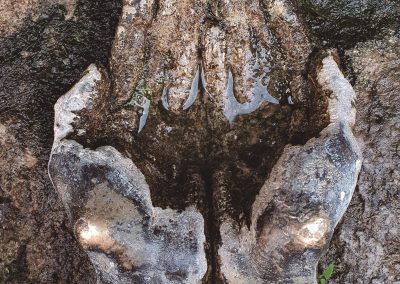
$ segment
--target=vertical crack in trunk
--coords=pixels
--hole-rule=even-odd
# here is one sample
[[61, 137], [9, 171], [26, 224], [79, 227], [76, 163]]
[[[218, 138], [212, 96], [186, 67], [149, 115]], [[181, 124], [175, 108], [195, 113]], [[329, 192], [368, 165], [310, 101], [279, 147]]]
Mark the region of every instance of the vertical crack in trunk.
[[219, 271], [217, 257], [217, 251], [218, 253], [217, 245], [220, 241], [219, 229], [218, 229], [216, 217], [214, 209], [213, 198], [214, 194], [212, 184], [212, 173], [207, 164], [202, 170], [202, 174], [205, 181], [206, 199], [206, 204], [208, 208], [208, 212], [206, 220], [207, 230], [206, 239], [208, 243], [208, 259], [210, 263], [209, 268], [206, 279], [204, 279], [205, 283], [216, 283], [219, 278], [218, 271]]

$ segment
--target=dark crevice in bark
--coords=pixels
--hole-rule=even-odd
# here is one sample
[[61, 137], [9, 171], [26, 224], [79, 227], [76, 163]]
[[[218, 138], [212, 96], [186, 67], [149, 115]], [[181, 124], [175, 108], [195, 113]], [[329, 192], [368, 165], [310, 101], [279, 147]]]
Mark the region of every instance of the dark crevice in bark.
[[160, 8], [160, 0], [155, 0], [152, 7], [152, 20], [155, 20], [157, 18]]
[[208, 249], [207, 258], [210, 264], [209, 266], [209, 270], [206, 275], [205, 283], [217, 283], [219, 267], [218, 269], [217, 264], [217, 246], [220, 242], [220, 238], [219, 229], [217, 225], [218, 224], [215, 219], [215, 215], [213, 202], [212, 177], [212, 173], [206, 165], [202, 170], [202, 175], [205, 181], [206, 199], [206, 203], [208, 207], [208, 213], [207, 218], [205, 215], [207, 229], [207, 233], [206, 237], [208, 245]]
[[309, 26], [309, 28], [316, 44], [325, 48], [336, 48], [349, 49], [354, 47], [358, 43], [373, 39], [381, 39], [391, 33], [391, 30], [398, 30], [400, 26], [398, 19], [398, 15], [400, 10], [400, 5], [397, 0], [377, 1], [367, 1], [356, 5], [357, 1], [319, 1], [303, 0], [301, 1], [295, 1], [298, 13], [305, 19], [304, 23]]

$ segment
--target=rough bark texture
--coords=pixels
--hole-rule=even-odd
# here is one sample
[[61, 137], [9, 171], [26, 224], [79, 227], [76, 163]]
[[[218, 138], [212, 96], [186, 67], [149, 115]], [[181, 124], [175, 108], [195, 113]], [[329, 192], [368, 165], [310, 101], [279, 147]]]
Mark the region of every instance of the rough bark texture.
[[[0, 206], [0, 283], [94, 283], [97, 279], [107, 283], [127, 282], [196, 283], [241, 283], [311, 282], [315, 277], [315, 266], [321, 254], [328, 250], [319, 267], [320, 272], [331, 260], [336, 262], [332, 283], [397, 283], [400, 259], [399, 246], [399, 85], [399, 1], [352, 0], [340, 1], [146, 1], [3, 1], [0, 5]], [[354, 139], [350, 131], [331, 126], [334, 120], [329, 108], [336, 104], [330, 100], [337, 89], [331, 86], [336, 79], [319, 80], [328, 48], [337, 48], [336, 60], [357, 94]], [[59, 96], [76, 93], [78, 102], [85, 93], [95, 92], [89, 101], [55, 108], [62, 120], [57, 125], [50, 172], [59, 195], [49, 180], [47, 166], [53, 141], [53, 107]], [[352, 195], [359, 157], [356, 140], [362, 142], [363, 164], [352, 201], [337, 229], [333, 232]], [[84, 79], [91, 71], [99, 72], [94, 87]], [[97, 64], [87, 74], [81, 75], [91, 63]], [[277, 187], [289, 190], [288, 194], [275, 191]], [[308, 186], [313, 194], [306, 194]], [[301, 184], [305, 180], [313, 185]]]
[[[78, 1], [74, 10], [72, 18], [66, 18], [68, 9], [51, 1], [2, 1], [0, 5], [2, 18], [0, 48], [0, 202], [0, 283], [96, 283], [94, 270], [87, 257], [74, 238], [71, 230], [67, 228], [65, 210], [48, 177], [47, 166], [53, 138], [54, 105], [58, 98], [67, 92], [91, 62], [107, 64], [116, 24], [120, 13], [121, 3], [109, 1], [105, 4], [101, 1]], [[22, 16], [26, 10], [29, 15], [21, 21], [14, 16], [6, 17], [5, 9], [11, 14]]]
[[334, 238], [325, 262], [334, 261], [338, 264], [335, 276], [336, 283], [399, 283], [399, 259], [400, 255], [399, 246], [400, 241], [399, 222], [400, 207], [399, 200], [400, 195], [399, 158], [400, 124], [400, 103], [399, 99], [400, 83], [399, 77], [400, 73], [400, 39], [395, 37], [388, 37], [382, 40], [372, 41], [358, 44], [354, 49], [348, 50], [347, 54], [351, 60], [355, 76], [355, 88], [358, 97], [356, 103], [357, 112], [355, 134], [364, 141], [363, 150], [364, 160], [354, 197]]

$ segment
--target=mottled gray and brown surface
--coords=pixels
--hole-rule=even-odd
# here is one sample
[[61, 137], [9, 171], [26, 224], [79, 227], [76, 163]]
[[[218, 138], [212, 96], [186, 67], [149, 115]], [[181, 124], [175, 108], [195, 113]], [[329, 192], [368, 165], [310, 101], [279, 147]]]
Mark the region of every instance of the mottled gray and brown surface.
[[364, 141], [363, 149], [364, 160], [354, 197], [334, 238], [325, 262], [334, 261], [338, 264], [334, 283], [398, 283], [400, 279], [399, 273], [400, 265], [399, 261], [400, 257], [400, 225], [399, 221], [400, 207], [400, 159], [399, 155], [400, 125], [400, 42], [398, 37], [388, 37], [384, 39], [361, 43], [346, 53], [352, 61], [355, 77], [355, 88], [358, 97], [355, 105], [357, 109], [355, 133]]
[[[296, 162], [284, 162], [290, 148], [305, 149], [322, 137], [317, 134], [329, 123], [327, 101], [330, 91], [322, 90], [317, 75], [328, 48], [337, 48], [342, 69], [353, 86], [358, 98], [354, 105], [357, 111], [354, 133], [358, 142], [362, 141], [364, 161], [350, 207], [334, 233], [332, 242], [320, 266], [320, 270], [331, 261], [336, 261], [333, 283], [397, 283], [399, 268], [399, 127], [399, 1], [352, 0], [340, 1], [189, 1], [147, 1], [2, 1], [0, 25], [0, 283], [94, 283], [102, 271], [109, 271], [102, 281], [117, 282], [108, 275], [121, 275], [120, 282], [136, 278], [139, 283], [149, 281], [128, 271], [153, 271], [156, 280], [195, 283], [205, 273], [203, 281], [209, 283], [241, 273], [221, 269], [221, 225], [232, 222], [245, 231], [254, 228], [254, 203], [259, 192], [272, 191], [264, 183], [275, 178], [271, 174], [295, 176]], [[47, 165], [53, 141], [54, 105], [59, 97], [68, 92], [91, 63], [95, 63], [103, 77], [99, 89], [99, 97], [91, 102], [91, 110], [77, 111], [69, 139], [74, 150], [69, 158], [54, 159], [52, 171], [85, 182], [88, 186], [76, 185], [79, 190], [85, 210], [69, 210], [66, 202], [62, 203], [47, 175]], [[324, 245], [313, 263], [326, 248], [334, 226], [325, 227], [324, 216], [301, 215], [309, 199], [277, 194], [276, 203], [286, 204], [289, 213], [301, 218], [305, 227], [297, 226], [298, 239], [306, 239], [315, 245], [322, 237]], [[142, 207], [152, 211], [138, 213], [132, 203], [138, 196], [120, 196], [125, 187], [113, 184], [114, 167], [110, 168], [104, 154], [143, 174], [151, 204]], [[279, 211], [272, 202], [259, 224], [276, 224]], [[126, 227], [126, 236], [136, 235], [140, 248], [131, 247], [133, 238], [114, 238], [103, 230], [113, 232]], [[265, 275], [258, 282], [272, 283], [270, 265], [266, 259], [259, 264], [269, 266], [256, 275]], [[244, 257], [238, 259], [241, 264], [259, 262], [257, 254], [250, 253], [244, 248]], [[150, 108], [145, 126], [141, 129], [139, 121], [144, 112], [144, 97], [149, 98]], [[93, 172], [86, 166], [82, 167], [83, 176], [76, 176], [76, 169], [94, 162], [97, 154], [101, 161]], [[143, 232], [133, 232], [134, 222], [147, 215], [155, 217], [143, 221]], [[284, 259], [293, 248], [280, 245], [274, 246]], [[122, 274], [108, 265], [113, 257], [123, 266]], [[194, 233], [187, 236], [180, 228], [187, 220]], [[156, 255], [138, 259], [148, 246]], [[319, 232], [328, 228], [329, 234], [308, 235], [317, 227]], [[68, 179], [57, 181], [65, 185], [65, 193], [72, 187]], [[302, 200], [297, 207], [289, 207], [290, 200]], [[296, 261], [292, 269], [283, 262], [285, 270], [296, 271]], [[318, 196], [322, 206], [330, 198]], [[323, 160], [317, 166], [327, 169], [327, 162]], [[105, 250], [111, 258], [106, 260], [100, 252]], [[236, 242], [238, 235], [233, 229], [231, 236]], [[305, 263], [303, 258], [298, 253], [298, 263]], [[343, 147], [337, 155], [348, 154]], [[126, 255], [132, 248], [138, 254]], [[327, 217], [334, 224], [339, 218]], [[266, 237], [274, 230], [264, 230]], [[170, 253], [169, 243], [177, 253]], [[130, 172], [118, 175], [129, 177]]]
[[121, 6], [118, 1], [78, 1], [71, 18], [67, 17], [69, 8], [58, 4], [62, 1], [0, 1], [1, 16], [0, 61], [0, 211], [0, 283], [95, 283], [95, 272], [86, 255], [79, 246], [68, 227], [65, 210], [48, 177], [47, 166], [53, 139], [53, 131], [54, 105], [58, 98], [67, 92], [90, 63], [107, 64], [112, 41]]

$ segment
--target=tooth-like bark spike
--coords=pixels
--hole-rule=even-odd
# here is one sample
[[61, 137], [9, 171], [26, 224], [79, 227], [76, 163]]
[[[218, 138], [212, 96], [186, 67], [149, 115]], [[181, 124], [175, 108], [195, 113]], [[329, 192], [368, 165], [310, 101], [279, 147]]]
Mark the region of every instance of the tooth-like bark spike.
[[161, 102], [163, 106], [166, 110], [169, 110], [168, 93], [168, 88], [166, 87], [164, 87], [161, 98]]
[[187, 100], [184, 104], [183, 106], [183, 110], [186, 110], [191, 107], [195, 100], [196, 100], [198, 92], [198, 89], [200, 74], [199, 68], [200, 69], [199, 67], [196, 72], [195, 76], [192, 82], [191, 88], [189, 96]]
[[[175, 1], [164, 0], [158, 2], [157, 14], [152, 20], [151, 24], [147, 32], [147, 36], [150, 40], [151, 44], [151, 48], [149, 48], [146, 74], [146, 82], [148, 83], [149, 89], [154, 91], [160, 89], [160, 80], [161, 76], [168, 84], [168, 109], [172, 112], [180, 112], [188, 96], [189, 91], [192, 87], [193, 80], [196, 70], [200, 67], [198, 57], [199, 39], [203, 21], [203, 12], [206, 7], [206, 0]], [[177, 17], [177, 14], [188, 16]]]
[[149, 111], [150, 105], [150, 100], [148, 98], [144, 97], [143, 96], [144, 102], [141, 106], [143, 108], [143, 112], [140, 118], [139, 125], [138, 133], [142, 132], [141, 131], [144, 127], [146, 123]]
[[[212, 26], [205, 36], [205, 45], [204, 61], [205, 75], [208, 80], [208, 89], [215, 99], [215, 105], [218, 111], [222, 110], [222, 115], [232, 123], [237, 115], [250, 113], [256, 110], [265, 101], [275, 104], [280, 102], [269, 94], [267, 90], [279, 90], [271, 87], [276, 78], [271, 76], [279, 65], [280, 55], [273, 46], [274, 38], [265, 20], [265, 16], [260, 6], [260, 1], [252, 0], [250, 1], [222, 1], [218, 11], [224, 20], [225, 30], [220, 30]], [[228, 66], [233, 78], [229, 78], [230, 73], [226, 71]], [[227, 86], [231, 86], [232, 90], [228, 90]], [[233, 95], [233, 83], [235, 93]], [[229, 29], [229, 33], [224, 32]]]
[[201, 81], [203, 88], [205, 92], [206, 93], [207, 93], [206, 86], [206, 82], [205, 78], [204, 69], [205, 68], [201, 67]]
[[233, 76], [231, 71], [229, 71], [228, 78], [227, 87], [224, 96], [224, 116], [228, 119], [230, 123], [233, 123], [237, 115], [248, 114], [258, 109], [263, 101], [267, 101], [274, 104], [279, 104], [279, 101], [275, 98], [268, 94], [267, 90], [257, 83], [255, 87], [253, 87], [252, 92], [253, 96], [251, 97], [251, 101], [242, 104], [237, 101], [234, 95], [234, 89], [233, 85], [234, 83]]
[[267, 90], [262, 85], [257, 83], [257, 85], [253, 90], [253, 94], [257, 95], [256, 94], [255, 92], [256, 90], [260, 92], [259, 94], [262, 100], [265, 101], [269, 102], [273, 104], [279, 104], [279, 100], [269, 94]]

